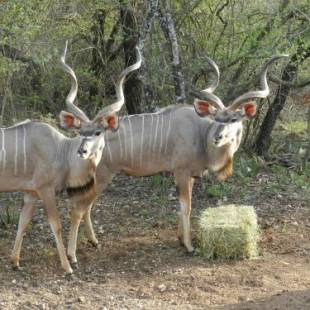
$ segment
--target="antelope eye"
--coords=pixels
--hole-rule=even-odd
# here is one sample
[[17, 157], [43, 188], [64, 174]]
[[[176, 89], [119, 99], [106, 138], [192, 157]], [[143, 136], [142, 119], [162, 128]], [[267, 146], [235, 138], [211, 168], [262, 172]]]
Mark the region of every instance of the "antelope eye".
[[99, 131], [98, 129], [95, 133], [96, 136], [99, 136], [101, 133], [100, 129]]

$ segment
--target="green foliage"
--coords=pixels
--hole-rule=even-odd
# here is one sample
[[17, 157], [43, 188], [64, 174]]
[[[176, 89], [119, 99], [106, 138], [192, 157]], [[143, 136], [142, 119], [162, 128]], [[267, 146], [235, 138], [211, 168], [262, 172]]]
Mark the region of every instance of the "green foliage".
[[288, 134], [294, 134], [304, 136], [306, 136], [307, 126], [307, 125], [306, 121], [300, 120], [291, 120], [283, 124], [280, 125], [283, 130], [284, 128], [285, 133]]
[[[273, 54], [280, 52], [295, 53], [297, 40], [309, 44], [309, 27], [305, 27], [304, 22], [298, 12], [307, 15], [309, 10], [306, 0], [286, 5], [280, 0], [270, 3], [252, 2], [229, 2], [224, 6], [215, 0], [189, 2], [180, 0], [170, 2], [176, 27], [186, 79], [190, 82], [194, 74], [207, 66], [203, 55], [210, 55], [218, 62], [223, 73], [219, 93], [225, 95], [230, 88], [231, 78], [243, 61], [247, 63], [237, 81], [232, 82], [236, 84], [245, 83], [249, 75], [253, 77], [253, 70], [259, 69], [263, 60]], [[104, 88], [104, 81], [98, 80], [90, 69], [91, 61], [91, 50], [84, 50], [91, 45], [94, 28], [101, 26], [96, 24], [94, 17], [99, 10], [105, 11], [104, 29], [100, 29], [107, 43], [111, 32], [119, 16], [118, 2], [110, 1], [65, 1], [31, 0], [29, 1], [8, 1], [1, 5], [0, 16], [2, 33], [0, 43], [16, 48], [19, 52], [41, 68], [43, 79], [43, 88], [39, 96], [44, 105], [48, 105], [55, 90], [60, 89], [63, 98], [62, 89], [68, 90], [68, 79], [59, 75], [58, 61], [65, 39], [73, 39], [72, 55], [69, 54], [69, 61], [74, 61], [74, 67], [80, 71], [78, 75], [81, 82], [81, 100], [88, 100], [89, 85], [97, 84], [98, 88]], [[170, 69], [168, 49], [162, 44], [165, 40], [157, 20], [151, 30], [152, 36], [146, 38], [145, 55], [148, 83], [151, 87], [157, 104], [166, 105], [173, 101], [174, 93]], [[128, 1], [127, 5], [132, 6], [142, 28], [147, 7], [138, 2]], [[4, 71], [12, 73], [12, 68], [7, 64], [3, 64], [5, 57], [0, 57], [0, 72]], [[104, 69], [104, 75], [110, 76], [111, 69], [117, 72], [120, 67], [117, 63], [117, 70], [113, 67]], [[102, 66], [106, 65], [108, 55], [101, 54]], [[116, 43], [120, 44], [122, 39], [121, 31], [116, 34]], [[19, 69], [19, 74], [26, 76], [27, 71]], [[199, 86], [203, 87], [207, 81], [198, 81]], [[17, 58], [12, 62], [22, 65]], [[299, 69], [302, 73], [306, 66]], [[29, 67], [29, 61], [23, 64]], [[100, 101], [95, 97], [95, 104]], [[31, 84], [25, 86], [31, 89]], [[298, 33], [301, 26], [303, 31]], [[41, 111], [41, 107], [36, 108]]]
[[235, 159], [234, 164], [234, 173], [231, 178], [224, 182], [219, 182], [212, 177], [207, 179], [204, 183], [205, 193], [211, 198], [228, 201], [233, 201], [237, 203], [242, 203], [250, 201], [253, 201], [253, 195], [257, 194], [258, 195], [263, 194], [277, 197], [277, 195], [283, 196], [294, 197], [297, 195], [303, 198], [305, 201], [310, 200], [310, 188], [309, 184], [310, 178], [310, 167], [303, 167], [300, 165], [289, 169], [277, 163], [268, 166], [258, 158], [254, 156], [249, 156], [244, 153], [240, 153]]
[[6, 205], [1, 208], [2, 209], [0, 213], [0, 227], [2, 226], [6, 228], [8, 228], [8, 226], [13, 225], [18, 223], [19, 215], [18, 211], [15, 205], [9, 204], [7, 203]]
[[205, 190], [208, 196], [215, 198], [220, 198], [227, 195], [231, 194], [232, 189], [229, 183], [216, 183], [205, 187]]
[[[79, 83], [78, 101], [80, 106], [93, 115], [107, 98], [113, 98], [113, 86], [118, 74], [125, 67], [123, 49], [123, 30], [120, 21], [120, 1], [78, 0], [63, 1], [57, 0], [36, 0], [22, 1], [13, 0], [0, 3], [1, 34], [0, 39], [0, 76], [1, 120], [4, 125], [11, 124], [12, 120], [30, 118], [36, 113], [46, 114], [50, 113], [55, 117], [64, 106], [66, 96], [70, 86], [70, 79], [59, 67], [59, 57], [63, 50], [65, 40], [70, 39], [67, 61], [75, 70]], [[299, 45], [310, 46], [310, 26], [307, 18], [310, 14], [310, 8], [307, 0], [293, 1], [276, 0], [271, 2], [251, 1], [222, 1], [216, 0], [196, 1], [174, 0], [169, 2], [177, 34], [183, 73], [187, 89], [190, 90], [194, 79], [197, 89], [204, 89], [213, 76], [208, 70], [208, 66], [204, 56], [209, 55], [218, 63], [221, 73], [221, 81], [216, 93], [227, 104], [241, 93], [257, 87], [257, 75], [263, 62], [273, 54], [281, 53], [296, 54]], [[171, 72], [171, 57], [167, 41], [161, 29], [159, 18], [154, 18], [144, 44], [144, 58], [143, 83], [150, 91], [150, 100], [153, 106], [166, 106], [175, 102], [175, 93], [173, 79]], [[148, 9], [147, 2], [128, 0], [121, 3], [132, 9], [137, 20], [140, 34], [144, 31], [145, 18]], [[260, 110], [260, 116], [248, 129], [248, 137], [254, 137], [260, 125], [267, 107], [266, 103]], [[298, 66], [298, 79], [302, 80], [308, 77], [310, 63], [306, 61]], [[283, 62], [272, 65], [271, 71], [275, 75], [279, 75]], [[297, 124], [284, 125], [294, 133]], [[273, 152], [282, 151], [281, 147], [276, 145]], [[98, 19], [98, 13], [103, 13], [103, 20]], [[192, 99], [188, 94], [188, 103], [192, 103]], [[301, 52], [298, 57], [305, 57]], [[304, 118], [297, 121], [304, 122]], [[252, 143], [249, 138], [248, 145]]]
[[154, 190], [150, 198], [152, 202], [158, 205], [163, 208], [167, 207], [169, 204], [168, 189], [169, 189], [174, 186], [173, 185], [173, 178], [164, 176], [160, 174], [156, 174], [158, 175], [151, 176], [150, 180], [151, 180], [152, 187]]

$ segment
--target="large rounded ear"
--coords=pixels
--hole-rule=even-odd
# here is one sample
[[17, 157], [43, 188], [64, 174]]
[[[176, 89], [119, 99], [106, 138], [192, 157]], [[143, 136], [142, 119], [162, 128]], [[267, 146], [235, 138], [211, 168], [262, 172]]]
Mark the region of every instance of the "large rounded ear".
[[101, 116], [96, 119], [96, 122], [100, 124], [99, 125], [104, 127], [105, 129], [109, 129], [115, 131], [118, 129], [119, 125], [119, 119], [118, 115], [114, 112], [111, 112], [111, 113], [104, 115]]
[[198, 99], [195, 99], [194, 103], [194, 107], [197, 114], [202, 117], [215, 114], [217, 109], [207, 101]]
[[253, 102], [247, 102], [249, 103], [245, 103], [242, 107], [243, 115], [249, 119], [251, 119], [255, 117], [257, 112], [257, 107], [255, 103]]
[[61, 111], [59, 115], [60, 121], [60, 126], [65, 129], [79, 129], [81, 126], [81, 120], [72, 114], [68, 112], [64, 111]]

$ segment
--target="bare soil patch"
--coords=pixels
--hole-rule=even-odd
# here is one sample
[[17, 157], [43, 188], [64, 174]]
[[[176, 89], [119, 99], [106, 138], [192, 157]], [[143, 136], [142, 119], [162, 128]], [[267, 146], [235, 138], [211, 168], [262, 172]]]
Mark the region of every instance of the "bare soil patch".
[[[100, 246], [97, 250], [86, 242], [82, 227], [79, 239], [78, 252], [79, 267], [72, 277], [65, 277], [62, 272], [51, 232], [48, 226], [43, 207], [39, 206], [32, 224], [24, 240], [22, 255], [22, 271], [12, 271], [9, 261], [9, 255], [12, 248], [16, 231], [16, 223], [0, 229], [0, 309], [258, 309], [310, 309], [310, 204], [308, 198], [298, 193], [288, 193], [284, 188], [275, 195], [261, 189], [262, 178], [254, 179], [249, 189], [239, 197], [228, 197], [229, 203], [240, 202], [253, 205], [257, 211], [262, 232], [261, 244], [262, 256], [256, 260], [209, 262], [197, 256], [188, 256], [177, 241], [176, 234], [177, 220], [175, 193], [170, 181], [164, 181], [165, 191], [150, 178], [133, 178], [117, 176], [109, 188], [98, 200], [97, 205], [93, 211], [93, 219]], [[208, 206], [214, 206], [227, 198], [207, 196], [204, 181], [197, 181], [193, 196], [193, 235], [195, 235], [195, 221], [201, 210]], [[63, 215], [64, 233], [68, 232], [67, 200], [61, 198], [60, 207]], [[7, 202], [3, 197], [0, 208]]]

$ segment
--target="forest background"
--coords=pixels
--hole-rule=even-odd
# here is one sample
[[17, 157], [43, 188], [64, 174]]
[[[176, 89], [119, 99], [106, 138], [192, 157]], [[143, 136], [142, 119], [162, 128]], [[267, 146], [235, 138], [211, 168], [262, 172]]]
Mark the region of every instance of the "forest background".
[[[308, 309], [310, 302], [310, 185], [310, 0], [69, 0], [0, 0], [0, 126], [10, 126], [27, 118], [44, 120], [57, 127], [59, 112], [65, 108], [65, 100], [70, 88], [70, 78], [60, 67], [60, 56], [63, 52], [65, 41], [69, 40], [67, 62], [76, 72], [79, 84], [77, 104], [91, 116], [100, 108], [112, 102], [115, 97], [114, 84], [120, 72], [135, 60], [134, 46], [139, 45], [144, 60], [142, 68], [128, 76], [125, 87], [126, 105], [120, 113], [129, 114], [153, 111], [172, 104], [192, 104], [195, 97], [203, 98], [199, 90], [204, 89], [214, 78], [214, 74], [207, 62], [206, 56], [212, 57], [218, 65], [221, 72], [220, 83], [215, 92], [227, 106], [236, 97], [248, 91], [259, 89], [259, 74], [264, 62], [277, 54], [289, 54], [288, 58], [274, 62], [267, 73], [271, 92], [267, 99], [257, 100], [258, 113], [255, 119], [245, 122], [244, 139], [234, 161], [234, 175], [225, 182], [220, 183], [212, 175], [195, 181], [193, 196], [192, 231], [195, 240], [198, 219], [205, 208], [228, 204], [254, 205], [261, 230], [260, 247], [262, 256], [257, 260], [227, 261], [207, 261], [197, 256], [189, 257], [176, 240], [177, 214], [177, 195], [172, 177], [162, 174], [141, 178], [117, 176], [103, 194], [99, 196], [92, 214], [94, 226], [100, 245], [96, 250], [90, 247], [82, 226], [79, 234], [78, 255], [80, 264], [72, 280], [62, 277], [52, 235], [42, 207], [37, 209], [24, 241], [21, 272], [12, 270], [8, 259], [16, 233], [22, 198], [20, 193], [1, 193], [0, 201], [0, 308], [9, 309], [198, 309]], [[68, 235], [69, 221], [66, 195], [59, 198], [59, 208], [63, 222], [64, 237]]]
[[[160, 0], [130, 1], [126, 0], [112, 1], [61, 1], [39, 0], [17, 1], [11, 0], [0, 2], [0, 126], [8, 125], [25, 118], [43, 117], [54, 118], [64, 106], [65, 97], [70, 87], [68, 76], [60, 69], [59, 60], [66, 39], [70, 42], [68, 60], [78, 76], [79, 85], [78, 104], [93, 115], [98, 108], [109, 103], [114, 98], [114, 83], [120, 71], [134, 60], [134, 45], [140, 46], [144, 59], [143, 69], [129, 77], [125, 85], [127, 113], [131, 114], [151, 111], [175, 103], [192, 103], [197, 90], [205, 88], [214, 76], [206, 60], [206, 55], [214, 59], [220, 68], [221, 78], [216, 94], [227, 104], [239, 95], [259, 86], [258, 75], [264, 61], [275, 54], [286, 53], [290, 55], [289, 59], [273, 66], [269, 77], [272, 93], [267, 100], [260, 100], [258, 117], [248, 125], [245, 136], [244, 145], [246, 149], [269, 159], [271, 154], [289, 153], [291, 144], [284, 143], [283, 136], [294, 135], [292, 152], [303, 155], [304, 159], [309, 157], [309, 128], [307, 133], [307, 123], [310, 119], [309, 96], [310, 78], [309, 69], [310, 47], [310, 7], [307, 0], [301, 1], [284, 0], [268, 1], [195, 0], [190, 1], [176, 0], [172, 1]], [[271, 139], [274, 128], [280, 129], [278, 143], [272, 144]]]

